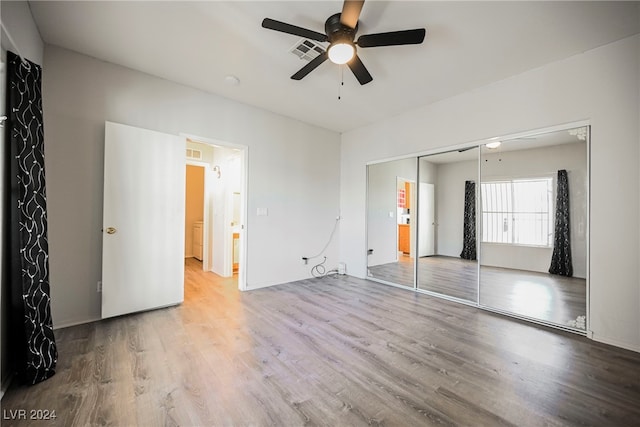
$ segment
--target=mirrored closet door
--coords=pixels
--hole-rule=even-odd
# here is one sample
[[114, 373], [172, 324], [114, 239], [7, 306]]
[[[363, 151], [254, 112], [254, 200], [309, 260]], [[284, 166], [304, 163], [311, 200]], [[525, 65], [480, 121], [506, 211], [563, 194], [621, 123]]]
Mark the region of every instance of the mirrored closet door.
[[588, 147], [589, 127], [582, 127], [482, 145], [478, 212], [480, 252], [480, 305], [520, 316], [577, 330], [586, 330], [586, 322], [588, 203]]
[[526, 134], [517, 138], [493, 138], [487, 142], [452, 151], [368, 165], [367, 207], [368, 277], [379, 282], [406, 287], [525, 319], [580, 332], [587, 330], [588, 261], [588, 203], [589, 175], [588, 162], [589, 126]]
[[368, 254], [367, 259], [368, 277], [387, 283], [414, 288], [415, 279], [414, 263], [416, 248], [416, 192], [417, 158], [408, 158], [369, 165], [367, 169], [367, 234]]
[[419, 157], [418, 200], [418, 235], [417, 280], [418, 288], [476, 304], [478, 299], [478, 272], [476, 242], [476, 222], [475, 217], [479, 150], [477, 146], [454, 151]]

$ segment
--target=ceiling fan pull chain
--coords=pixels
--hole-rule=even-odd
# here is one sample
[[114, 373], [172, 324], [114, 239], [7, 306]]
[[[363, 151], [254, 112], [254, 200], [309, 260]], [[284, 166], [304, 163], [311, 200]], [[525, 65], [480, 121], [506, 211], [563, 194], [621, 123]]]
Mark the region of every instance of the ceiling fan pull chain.
[[338, 90], [338, 100], [341, 100], [341, 90], [343, 85], [344, 87], [344, 65], [340, 65], [339, 68], [340, 78], [340, 82]]

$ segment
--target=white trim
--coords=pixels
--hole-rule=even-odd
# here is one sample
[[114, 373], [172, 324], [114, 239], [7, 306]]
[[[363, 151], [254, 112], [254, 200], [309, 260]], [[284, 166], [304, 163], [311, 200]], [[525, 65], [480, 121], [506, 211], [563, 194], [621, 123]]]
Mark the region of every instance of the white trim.
[[397, 288], [402, 289], [414, 291], [414, 292], [418, 290], [415, 286], [404, 285], [384, 280], [384, 279], [377, 278], [372, 276], [368, 277], [366, 277], [366, 280], [374, 282], [388, 286]]
[[[412, 159], [413, 158], [420, 157], [420, 156], [414, 153], [410, 154], [391, 157], [378, 160], [374, 160], [366, 162], [365, 166], [369, 166], [384, 163], [400, 160]], [[441, 150], [439, 153], [442, 152]]]
[[191, 134], [180, 132], [178, 136], [183, 136], [192, 141], [198, 143], [202, 143], [218, 147], [242, 149], [246, 149], [247, 146], [226, 141], [210, 138], [198, 136]]
[[590, 287], [590, 272], [591, 258], [590, 254], [591, 228], [591, 151], [591, 125], [586, 123], [587, 131], [587, 137], [585, 142], [587, 153], [587, 162], [586, 166], [587, 176], [587, 188], [586, 201], [587, 205], [586, 214], [586, 269], [585, 273], [586, 287], [586, 324], [585, 326], [588, 332], [588, 337], [592, 340], [594, 335], [591, 329], [591, 312], [590, 308], [591, 304]]
[[592, 335], [590, 338], [595, 341], [605, 344], [610, 345], [621, 348], [640, 353], [640, 346], [625, 341], [621, 341], [616, 339], [606, 338], [601, 337], [590, 331]]
[[512, 134], [508, 134], [500, 136], [489, 138], [492, 140], [499, 139], [503, 141], [505, 140], [525, 138], [526, 137], [531, 137], [539, 135], [543, 135], [549, 133], [557, 132], [581, 127], [590, 126], [590, 120], [581, 120], [579, 121], [571, 122], [548, 127], [542, 128], [533, 129], [525, 131]]
[[491, 312], [508, 317], [522, 320], [531, 323], [551, 328], [565, 331], [573, 333], [577, 335], [587, 336], [587, 331], [582, 329], [573, 328], [565, 325], [528, 316], [519, 314], [512, 312], [489, 306], [478, 304], [477, 308], [490, 312]]
[[201, 161], [193, 160], [186, 158], [186, 164], [188, 165], [202, 167], [210, 167], [210, 163]]
[[375, 160], [366, 162], [367, 167], [369, 165], [383, 163], [391, 161], [400, 160], [416, 157], [420, 157], [437, 154], [442, 154], [463, 149], [474, 148], [496, 140], [501, 140], [501, 141], [531, 137], [543, 134], [581, 127], [590, 126], [591, 124], [589, 120], [582, 120], [578, 121], [542, 128], [538, 128], [511, 134], [507, 134], [469, 141], [457, 144], [420, 151], [398, 156]]
[[92, 318], [79, 321], [72, 321], [60, 323], [53, 326], [53, 330], [57, 330], [70, 327], [75, 326], [91, 323], [103, 320], [101, 317], [94, 317], [96, 318]]
[[240, 156], [241, 160], [241, 168], [242, 172], [241, 181], [241, 189], [242, 193], [241, 198], [241, 206], [240, 219], [242, 232], [240, 234], [240, 250], [239, 257], [238, 280], [238, 289], [245, 292], [248, 288], [247, 278], [248, 264], [248, 260], [247, 256], [248, 248], [248, 194], [249, 190], [248, 185], [249, 155], [249, 146], [244, 146], [242, 155]]
[[[207, 208], [209, 205], [209, 199], [208, 176], [211, 172], [210, 167], [211, 167], [210, 163], [201, 161], [186, 159], [186, 165], [204, 168], [203, 209], [203, 226], [202, 230], [203, 238], [203, 244], [202, 267], [204, 271], [210, 271], [210, 260], [209, 256], [210, 250], [209, 243], [209, 239], [204, 237], [209, 235], [209, 209]], [[185, 248], [185, 258], [187, 258], [186, 253], [187, 249], [193, 252], [193, 248]], [[189, 257], [194, 258], [193, 254]], [[189, 232], [186, 229], [185, 232]]]

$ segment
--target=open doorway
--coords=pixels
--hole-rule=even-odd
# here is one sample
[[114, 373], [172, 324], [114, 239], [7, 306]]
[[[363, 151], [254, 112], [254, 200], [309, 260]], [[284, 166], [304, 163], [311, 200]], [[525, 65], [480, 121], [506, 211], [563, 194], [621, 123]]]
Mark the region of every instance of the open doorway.
[[415, 210], [416, 201], [415, 192], [415, 182], [411, 180], [398, 176], [396, 180], [397, 206], [396, 220], [398, 229], [396, 242], [398, 262], [411, 262], [415, 256]]
[[203, 262], [204, 246], [203, 231], [205, 199], [205, 173], [208, 165], [193, 162], [187, 157], [186, 173], [185, 180], [185, 258], [194, 258], [201, 263]]
[[223, 278], [233, 278], [241, 290], [245, 289], [244, 267], [245, 241], [244, 214], [246, 203], [246, 184], [244, 167], [246, 159], [246, 148], [226, 145], [203, 138], [187, 137], [186, 154], [185, 231], [185, 250], [186, 266], [213, 273]]

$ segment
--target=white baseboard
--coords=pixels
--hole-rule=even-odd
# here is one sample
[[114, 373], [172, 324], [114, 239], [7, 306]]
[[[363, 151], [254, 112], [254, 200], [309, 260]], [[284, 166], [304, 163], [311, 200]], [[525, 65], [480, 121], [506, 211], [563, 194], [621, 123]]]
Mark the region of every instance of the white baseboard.
[[71, 321], [58, 323], [53, 326], [54, 331], [55, 330], [70, 327], [84, 324], [91, 323], [102, 320], [102, 318], [93, 318], [89, 319], [76, 321]]
[[639, 345], [613, 339], [608, 338], [604, 338], [599, 336], [594, 333], [592, 339], [595, 341], [625, 349], [640, 353], [640, 347]]

